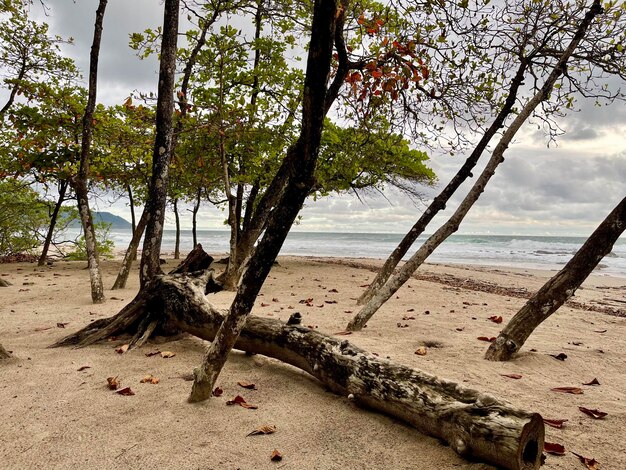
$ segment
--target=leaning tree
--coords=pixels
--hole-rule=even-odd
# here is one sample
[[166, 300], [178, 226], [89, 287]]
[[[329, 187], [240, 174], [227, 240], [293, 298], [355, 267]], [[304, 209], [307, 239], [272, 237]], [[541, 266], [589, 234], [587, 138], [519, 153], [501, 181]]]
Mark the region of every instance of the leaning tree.
[[606, 255], [610, 253], [614, 244], [626, 228], [626, 198], [624, 198], [604, 220], [565, 266], [542, 287], [513, 317], [490, 346], [485, 355], [487, 360], [502, 361], [509, 360], [522, 346], [535, 329], [555, 312], [570, 298]]
[[[360, 330], [377, 310], [402, 286], [436, 248], [452, 234], [457, 231], [464, 218], [480, 196], [499, 165], [504, 161], [504, 153], [523, 124], [533, 116], [543, 120], [548, 126], [554, 126], [554, 116], [560, 114], [560, 106], [572, 107], [574, 92], [612, 100], [622, 97], [620, 91], [612, 92], [607, 88], [595, 86], [595, 80], [610, 74], [626, 77], [625, 73], [623, 48], [617, 46], [613, 38], [615, 32], [620, 37], [625, 36], [626, 28], [622, 9], [609, 5], [611, 10], [602, 15], [604, 11], [599, 1], [594, 1], [589, 9], [582, 5], [571, 5], [567, 15], [555, 14], [555, 7], [561, 13], [563, 5], [552, 2], [534, 2], [528, 5], [520, 4], [517, 19], [506, 16], [513, 44], [505, 43], [500, 46], [513, 62], [520, 64], [511, 83], [508, 99], [519, 94], [521, 71], [525, 80], [532, 79], [533, 96], [519, 102], [515, 117], [505, 128], [485, 167], [466, 196], [449, 219], [430, 236], [399, 271], [380, 286], [381, 279], [376, 280], [377, 291], [365, 293], [368, 301], [349, 323], [346, 328], [351, 331]], [[424, 215], [426, 220], [436, 208], [428, 208]], [[542, 83], [538, 77], [547, 74]], [[600, 14], [602, 21], [594, 20]], [[502, 111], [506, 110], [506, 101]], [[391, 274], [392, 268], [385, 274]], [[435, 199], [434, 204], [441, 202]]]

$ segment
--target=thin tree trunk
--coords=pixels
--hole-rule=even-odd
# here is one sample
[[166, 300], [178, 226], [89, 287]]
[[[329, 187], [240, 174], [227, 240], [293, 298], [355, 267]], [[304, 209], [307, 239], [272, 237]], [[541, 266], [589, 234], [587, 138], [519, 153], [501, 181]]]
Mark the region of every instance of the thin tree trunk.
[[12, 88], [10, 94], [9, 98], [5, 104], [0, 111], [0, 118], [2, 118], [6, 112], [10, 109], [14, 102], [20, 87], [21, 81], [24, 77], [26, 72], [26, 57], [24, 57], [18, 74], [17, 79]]
[[248, 196], [246, 202], [243, 220], [242, 225], [242, 233], [247, 231], [248, 229], [254, 208], [255, 201], [259, 191], [259, 186], [256, 182], [252, 187]]
[[606, 254], [610, 253], [614, 244], [626, 228], [626, 198], [624, 198], [599, 226], [561, 271], [549, 280], [518, 312], [510, 321], [490, 346], [485, 355], [486, 359], [496, 361], [507, 361], [518, 352], [535, 329], [565, 303], [576, 291]]
[[320, 0], [315, 2], [304, 89], [302, 126], [299, 138], [295, 145], [289, 149], [279, 171], [289, 175], [288, 184], [277, 205], [270, 214], [267, 229], [245, 270], [229, 312], [216, 334], [215, 338], [206, 353], [202, 365], [194, 370], [195, 378], [189, 400], [193, 402], [208, 399], [211, 395], [213, 386], [221, 370], [245, 323], [260, 289], [266, 278], [277, 255], [314, 182], [313, 175], [318, 154], [326, 109], [327, 91], [326, 84], [328, 80], [337, 24], [343, 25], [344, 10], [339, 8], [336, 0]]
[[83, 124], [80, 166], [75, 182], [75, 189], [85, 240], [85, 246], [87, 254], [91, 285], [91, 295], [93, 303], [102, 303], [105, 299], [102, 278], [99, 266], [99, 260], [93, 218], [89, 206], [87, 185], [89, 174], [89, 156], [93, 126], [93, 115], [95, 108], [97, 88], [98, 60], [102, 31], [102, 26], [107, 0], [100, 0], [96, 15], [93, 42], [90, 57], [89, 88], [88, 99], [83, 119]]
[[457, 231], [460, 224], [473, 205], [478, 199], [500, 163], [504, 161], [504, 153], [515, 135], [524, 123], [541, 102], [547, 99], [557, 80], [567, 70], [567, 62], [584, 36], [593, 19], [602, 11], [599, 0], [595, 0], [593, 5], [588, 11], [579, 26], [572, 40], [559, 59], [542, 87], [528, 102], [522, 109], [502, 136], [485, 168], [465, 198], [454, 213], [417, 251], [402, 267], [397, 273], [389, 279], [347, 325], [347, 331], [360, 331], [374, 313], [406, 282], [415, 271], [436, 248], [452, 234]]
[[447, 202], [465, 180], [472, 176], [472, 171], [487, 146], [499, 129], [503, 127], [506, 120], [515, 105], [519, 88], [523, 82], [529, 59], [521, 61], [514, 79], [512, 79], [507, 98], [490, 127], [486, 131], [472, 152], [463, 165], [443, 190], [439, 193], [390, 255], [373, 281], [358, 299], [357, 305], [362, 305], [369, 301], [385, 283], [393, 273], [395, 268], [435, 216], [441, 211], [445, 210]]
[[[507, 403], [454, 382], [381, 359], [343, 340], [300, 326], [294, 315], [287, 323], [275, 319], [249, 316], [235, 345], [237, 349], [272, 357], [292, 365], [312, 375], [335, 393], [352, 399], [358, 404], [394, 417], [424, 433], [441, 439], [465, 458], [484, 461], [508, 469], [539, 469], [544, 441], [544, 425], [540, 415], [512, 407]], [[206, 271], [200, 274], [156, 276], [123, 311], [114, 317], [93, 322], [82, 330], [60, 341], [52, 346], [69, 345], [86, 346], [109, 335], [118, 335], [130, 325], [140, 322], [148, 309], [154, 312], [153, 322], [170, 323], [182, 330], [212, 342], [224, 321], [224, 312], [212, 306], [204, 295], [213, 281], [212, 272]]]
[[169, 174], [169, 165], [171, 157], [173, 128], [172, 122], [174, 103], [173, 94], [174, 90], [176, 66], [176, 51], [178, 30], [179, 0], [165, 0], [164, 9], [164, 20], [162, 38], [157, 107], [156, 116], [156, 132], [153, 156], [152, 174], [148, 198], [145, 209], [148, 215], [147, 225], [142, 254], [140, 272], [140, 283], [142, 288], [150, 278], [161, 272], [160, 263], [160, 254], [166, 205]]
[[59, 180], [59, 195], [52, 214], [51, 216], [49, 228], [43, 245], [41, 254], [38, 261], [38, 266], [44, 266], [52, 239], [58, 218], [59, 213], [65, 198], [66, 191], [69, 184], [68, 180]]
[[199, 210], [201, 202], [201, 198], [202, 188], [198, 188], [196, 195], [196, 198], [192, 212], [192, 234], [193, 244], [194, 248], [198, 243], [197, 234], [197, 214]]
[[[134, 235], [136, 228], [136, 219], [134, 199], [132, 189], [130, 185], [128, 185], [127, 190], [129, 198], [130, 211], [131, 215], [131, 226], [132, 232]], [[134, 262], [137, 259], [136, 248], [133, 259]]]
[[144, 209], [137, 225], [137, 226], [133, 232], [133, 236], [124, 256], [120, 270], [112, 288], [112, 290], [125, 288], [130, 271], [131, 270], [133, 261], [137, 259], [137, 250], [142, 236], [147, 225], [148, 217], [146, 210]]
[[180, 259], [180, 235], [181, 231], [180, 224], [180, 218], [177, 205], [178, 199], [174, 197], [173, 204], [173, 209], [175, 217], [175, 223], [176, 229], [175, 242], [174, 259]]

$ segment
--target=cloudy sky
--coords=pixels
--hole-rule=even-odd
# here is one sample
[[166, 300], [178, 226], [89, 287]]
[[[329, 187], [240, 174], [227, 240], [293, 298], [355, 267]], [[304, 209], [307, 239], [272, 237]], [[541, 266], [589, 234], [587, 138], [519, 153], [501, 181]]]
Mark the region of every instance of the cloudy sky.
[[[461, 226], [462, 233], [588, 235], [626, 194], [626, 106], [622, 103], [600, 108], [581, 100], [581, 111], [568, 116], [560, 125], [568, 132], [548, 148], [546, 139], [531, 125], [525, 126], [507, 152], [505, 161]], [[160, 0], [108, 0], [101, 51], [98, 100], [106, 104], [119, 103], [134, 90], [148, 91], [156, 90], [158, 65], [154, 59], [140, 61], [128, 46], [128, 34], [160, 25], [163, 6]], [[335, 196], [317, 202], [309, 201], [302, 214], [303, 220], [297, 230], [359, 232], [405, 232], [419, 216], [425, 205], [415, 205], [396, 191], [388, 190], [383, 197], [367, 197], [362, 202], [352, 196]], [[32, 10], [32, 15], [48, 22], [52, 32], [75, 39], [75, 43], [64, 52], [73, 57], [82, 70], [87, 70], [95, 11], [98, 2], [94, 0], [49, 0], [50, 10], [46, 17], [36, 5]], [[465, 157], [460, 154], [454, 157], [432, 154], [430, 163], [439, 178], [440, 189], [459, 168]], [[223, 229], [224, 212], [206, 208], [201, 213], [200, 223], [202, 228]], [[463, 185], [448, 207], [448, 212], [436, 219], [431, 232], [452, 213], [473, 182]], [[119, 201], [112, 206], [111, 211], [128, 218], [128, 209]], [[106, 210], [108, 204], [103, 199], [99, 203], [99, 210]], [[437, 189], [424, 191], [427, 198], [435, 195]]]

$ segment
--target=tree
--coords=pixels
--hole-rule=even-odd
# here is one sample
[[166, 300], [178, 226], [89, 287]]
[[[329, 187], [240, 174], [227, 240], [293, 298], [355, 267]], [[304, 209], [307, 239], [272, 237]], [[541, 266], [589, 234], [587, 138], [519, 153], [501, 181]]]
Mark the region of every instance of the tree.
[[0, 24], [0, 68], [3, 74], [2, 87], [9, 89], [9, 97], [0, 110], [0, 121], [4, 119], [7, 112], [13, 105], [17, 96], [23, 91], [25, 85], [44, 82], [59, 84], [76, 77], [78, 73], [72, 60], [61, 55], [60, 50], [61, 45], [68, 42], [59, 36], [50, 36], [48, 32], [48, 25], [44, 23], [39, 23], [29, 20], [27, 16], [27, 7], [18, 2], [14, 2], [11, 6], [6, 8], [4, 17]]
[[575, 292], [603, 258], [611, 251], [614, 244], [626, 228], [626, 198], [624, 198], [604, 220], [565, 266], [542, 287], [516, 314], [508, 323], [488, 349], [485, 355], [486, 359], [496, 361], [507, 361], [517, 352], [521, 349], [527, 339], [538, 326], [561, 307]]
[[[527, 119], [541, 106], [545, 106], [554, 91], [558, 95], [561, 85], [556, 82], [563, 76], [577, 83], [568, 70], [567, 65], [572, 56], [578, 61], [593, 61], [594, 57], [603, 57], [606, 51], [585, 51], [587, 44], [594, 44], [594, 33], [584, 41], [595, 17], [603, 12], [599, 1], [595, 1], [587, 11], [575, 9], [572, 18], [585, 14], [573, 31], [573, 25], [566, 24], [551, 32], [549, 26], [547, 38], [544, 43], [540, 43], [540, 49], [531, 49], [530, 58], [520, 54], [519, 60], [534, 60], [535, 56], [541, 65], [546, 63], [546, 57], [553, 58], [558, 52], [558, 57], [545, 81], [525, 104], [503, 134], [493, 152], [487, 165], [453, 215], [423, 244], [398, 273], [389, 279], [347, 325], [347, 329], [352, 331], [361, 329], [373, 314], [401, 287], [437, 246], [458, 229], [459, 225], [470, 209], [483, 192], [486, 184], [494, 174], [497, 167], [504, 159], [504, 153], [515, 135]], [[536, 11], [537, 17], [535, 24], [550, 25], [545, 16], [551, 17], [550, 4], [540, 6]], [[558, 35], [559, 46], [564, 37], [571, 36], [568, 46], [563, 50], [557, 47], [556, 52], [550, 42], [551, 38]], [[611, 28], [611, 25], [601, 24], [596, 34], [602, 35], [607, 33], [603, 28]], [[584, 46], [580, 55], [576, 51], [582, 42]], [[597, 48], [602, 48], [604, 44], [596, 44]], [[617, 12], [617, 18], [621, 18], [621, 13]], [[571, 96], [566, 101], [571, 103]], [[584, 67], [578, 63], [578, 67]]]
[[91, 144], [94, 109], [96, 104], [98, 61], [102, 31], [102, 26], [107, 0], [100, 0], [96, 13], [93, 42], [90, 55], [89, 88], [87, 103], [83, 117], [80, 164], [78, 173], [72, 182], [76, 193], [79, 211], [85, 239], [85, 244], [87, 255], [91, 286], [91, 295], [93, 303], [102, 303], [105, 299], [102, 278], [100, 270], [93, 218], [89, 206], [88, 184], [89, 174], [89, 156]]
[[176, 66], [176, 49], [178, 30], [179, 0], [166, 0], [164, 6], [164, 16], [159, 77], [158, 96], [156, 116], [156, 130], [152, 164], [152, 174], [145, 210], [147, 214], [147, 222], [140, 268], [140, 279], [142, 287], [150, 279], [160, 272], [160, 252], [167, 197], [167, 192], [173, 128], [172, 119], [174, 104], [173, 96], [174, 90]]

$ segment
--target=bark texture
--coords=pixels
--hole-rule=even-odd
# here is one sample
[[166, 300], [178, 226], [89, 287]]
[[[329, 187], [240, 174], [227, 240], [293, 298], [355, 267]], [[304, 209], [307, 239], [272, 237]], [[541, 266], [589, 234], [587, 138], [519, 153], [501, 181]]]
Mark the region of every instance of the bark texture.
[[510, 321], [488, 349], [485, 355], [486, 359], [496, 361], [505, 361], [510, 359], [523, 345], [527, 339], [538, 326], [558, 309], [571, 297], [602, 259], [611, 251], [614, 244], [626, 228], [626, 198], [624, 198], [599, 226], [561, 271], [548, 281], [522, 308]]
[[452, 216], [432, 235], [424, 243], [393, 277], [389, 279], [347, 325], [347, 331], [359, 331], [374, 314], [410, 277], [434, 250], [453, 233], [457, 231], [461, 223], [473, 205], [478, 199], [499, 165], [504, 161], [504, 154], [510, 143], [521, 127], [541, 102], [548, 98], [557, 80], [567, 69], [567, 62], [576, 49], [594, 18], [603, 11], [598, 0], [596, 0], [586, 14], [569, 44], [557, 62], [541, 88], [522, 108], [501, 137], [482, 173]]
[[148, 197], [145, 209], [148, 215], [140, 268], [140, 283], [142, 288], [150, 278], [161, 272], [160, 265], [160, 254], [164, 222], [172, 145], [173, 126], [174, 92], [176, 65], [176, 53], [178, 30], [179, 0], [165, 0], [164, 7], [164, 18], [161, 49], [157, 107], [156, 116], [156, 132], [153, 158], [152, 173]]
[[148, 216], [147, 212], [144, 209], [138, 223], [133, 232], [133, 236], [126, 251], [120, 270], [112, 288], [112, 290], [125, 288], [133, 262], [136, 258], [138, 246], [145, 230], [147, 224]]
[[96, 102], [97, 86], [98, 62], [102, 31], [102, 26], [107, 0], [100, 0], [96, 13], [96, 17], [94, 29], [94, 36], [90, 56], [89, 85], [88, 99], [83, 118], [83, 123], [80, 165], [78, 174], [74, 182], [74, 187], [77, 198], [79, 212], [83, 228], [91, 286], [91, 295], [93, 303], [101, 303], [105, 301], [103, 283], [99, 265], [99, 260], [93, 219], [88, 199], [89, 156], [93, 126], [93, 116]]
[[[538, 469], [544, 441], [544, 426], [540, 415], [515, 408], [491, 396], [466, 388], [459, 384], [381, 359], [352, 345], [348, 341], [332, 337], [301, 326], [295, 321], [283, 322], [273, 319], [250, 316], [235, 344], [236, 348], [252, 353], [264, 354], [295, 366], [315, 377], [335, 393], [352, 398], [361, 405], [397, 418], [424, 433], [445, 440], [457, 452], [467, 458], [476, 459], [509, 469]], [[153, 325], [164, 322], [209, 341], [213, 340], [224, 320], [225, 311], [216, 309], [206, 300], [205, 291], [214, 278], [211, 271], [198, 273], [156, 276], [123, 311], [113, 318], [93, 322], [83, 330], [61, 341], [57, 345], [77, 344], [83, 346], [127, 330], [130, 325]], [[131, 343], [135, 347], [142, 342], [139, 329]], [[145, 310], [149, 308], [152, 316], [146, 321]]]

